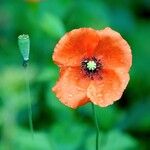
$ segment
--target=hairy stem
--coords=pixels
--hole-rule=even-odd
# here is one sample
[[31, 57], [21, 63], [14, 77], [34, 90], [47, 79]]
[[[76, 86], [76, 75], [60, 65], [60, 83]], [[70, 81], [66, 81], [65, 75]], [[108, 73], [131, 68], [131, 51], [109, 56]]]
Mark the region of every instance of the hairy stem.
[[92, 104], [92, 109], [95, 123], [96, 129], [96, 150], [99, 150], [99, 137], [100, 129], [99, 128], [97, 115], [95, 107], [93, 103]]
[[26, 89], [27, 93], [28, 105], [28, 110], [29, 124], [32, 136], [33, 139], [34, 137], [33, 123], [32, 120], [32, 109], [31, 98], [30, 89], [28, 75], [27, 67], [28, 66], [24, 67], [25, 76], [26, 82]]

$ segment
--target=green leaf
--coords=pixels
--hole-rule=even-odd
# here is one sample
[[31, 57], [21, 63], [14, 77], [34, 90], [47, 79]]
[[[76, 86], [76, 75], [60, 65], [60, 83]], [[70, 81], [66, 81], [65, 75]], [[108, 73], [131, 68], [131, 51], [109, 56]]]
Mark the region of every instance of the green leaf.
[[[100, 130], [100, 136], [99, 145], [100, 149], [105, 150], [126, 150], [128, 149], [133, 150], [137, 149], [138, 144], [136, 140], [127, 134], [122, 132], [118, 130], [113, 130], [107, 133], [102, 133]], [[90, 150], [95, 149], [95, 140], [96, 134], [92, 134], [87, 140], [86, 147], [85, 145], [86, 149], [86, 150]]]
[[65, 33], [65, 29], [63, 23], [58, 16], [54, 16], [54, 15], [49, 13], [45, 13], [41, 16], [41, 20], [40, 25], [42, 30], [50, 36], [54, 37], [55, 38], [59, 38]]
[[34, 139], [32, 139], [32, 137], [31, 132], [26, 131], [21, 129], [17, 129], [14, 136], [12, 140], [12, 147], [13, 145], [12, 149], [25, 150], [53, 150], [50, 139], [48, 137], [44, 132], [34, 133]]
[[67, 123], [61, 122], [57, 123], [52, 126], [50, 132], [50, 137], [54, 137], [52, 139], [53, 146], [53, 150], [61, 150], [59, 149], [66, 150], [77, 150], [80, 145], [81, 145], [84, 138], [85, 132], [87, 130], [87, 126], [83, 124], [79, 123], [76, 123], [72, 121], [73, 122], [65, 122]]
[[[99, 125], [100, 128], [103, 129], [107, 130], [113, 128], [116, 124], [117, 121], [122, 117], [123, 111], [122, 111], [115, 106], [116, 105], [112, 105], [104, 108], [97, 106], [95, 106], [96, 110], [95, 108], [97, 116]], [[85, 117], [83, 118], [87, 117], [91, 117], [91, 120], [93, 120], [93, 116], [91, 104], [90, 103], [78, 109], [79, 112], [81, 116]]]
[[149, 118], [150, 110], [150, 103], [149, 98], [145, 99], [136, 103], [131, 107], [130, 108], [120, 122], [119, 121], [118, 127], [121, 127], [119, 128], [135, 131], [149, 132], [150, 130], [150, 116]]

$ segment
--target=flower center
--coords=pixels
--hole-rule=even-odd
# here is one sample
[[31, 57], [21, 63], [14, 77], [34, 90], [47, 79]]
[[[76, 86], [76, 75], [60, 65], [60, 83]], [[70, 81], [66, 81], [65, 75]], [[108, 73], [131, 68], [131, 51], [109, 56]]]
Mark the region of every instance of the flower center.
[[95, 70], [96, 68], [96, 63], [92, 60], [91, 60], [87, 62], [87, 69], [90, 70]]
[[94, 57], [90, 58], [84, 58], [82, 62], [81, 63], [81, 69], [84, 75], [90, 78], [90, 79], [94, 79], [94, 77], [99, 75], [100, 76], [100, 74], [99, 74], [101, 69], [102, 69], [102, 65], [100, 59], [97, 59]]

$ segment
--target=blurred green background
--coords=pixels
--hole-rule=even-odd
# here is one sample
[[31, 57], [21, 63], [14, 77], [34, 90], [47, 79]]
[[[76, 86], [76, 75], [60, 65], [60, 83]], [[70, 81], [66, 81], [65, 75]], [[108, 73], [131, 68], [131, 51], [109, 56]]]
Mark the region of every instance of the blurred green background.
[[[98, 115], [100, 130], [100, 150], [150, 150], [150, 58], [150, 0], [106, 0], [102, 1], [98, 0], [26, 0], [1, 0], [0, 3], [0, 150], [94, 150], [95, 146], [95, 133], [96, 131], [92, 114], [91, 104], [88, 104], [75, 110], [69, 108], [60, 103], [51, 91], [51, 87], [55, 84], [58, 76], [58, 67], [52, 63], [52, 56], [53, 50], [55, 45], [64, 33], [75, 28], [84, 27], [92, 27], [96, 29], [102, 29], [108, 26], [117, 31], [126, 39], [132, 48], [133, 58], [133, 65], [130, 72], [131, 80], [120, 101], [117, 101], [114, 105], [104, 108], [96, 107]], [[24, 33], [30, 35], [31, 43], [29, 74], [32, 101], [33, 121], [35, 133], [33, 141], [31, 134], [28, 121], [28, 105], [26, 92], [24, 71], [22, 67], [22, 58], [18, 49], [17, 40], [17, 36]]]

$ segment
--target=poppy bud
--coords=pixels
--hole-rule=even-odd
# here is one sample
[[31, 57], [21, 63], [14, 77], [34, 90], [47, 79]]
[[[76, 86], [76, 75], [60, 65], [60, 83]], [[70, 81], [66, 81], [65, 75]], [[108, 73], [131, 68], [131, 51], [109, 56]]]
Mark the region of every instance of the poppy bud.
[[19, 35], [18, 38], [18, 43], [19, 49], [23, 57], [24, 63], [23, 61], [23, 66], [27, 66], [27, 63], [29, 59], [30, 46], [30, 42], [29, 35], [21, 34], [23, 35]]

